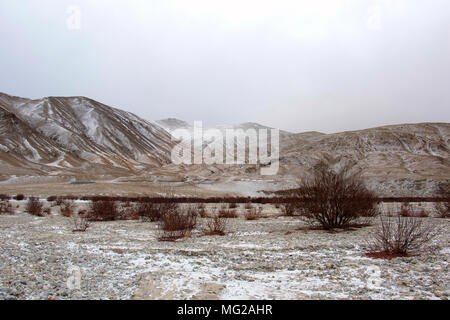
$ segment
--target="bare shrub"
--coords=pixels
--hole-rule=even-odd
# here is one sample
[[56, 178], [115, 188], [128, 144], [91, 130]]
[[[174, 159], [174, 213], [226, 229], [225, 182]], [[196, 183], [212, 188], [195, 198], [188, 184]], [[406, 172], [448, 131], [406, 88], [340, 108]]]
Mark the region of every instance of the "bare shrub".
[[249, 210], [253, 208], [253, 207], [252, 203], [248, 202], [246, 204], [245, 202], [244, 208], [247, 210]]
[[90, 221], [109, 221], [116, 220], [119, 214], [117, 208], [115, 201], [107, 200], [102, 200], [98, 201], [92, 201], [90, 208], [87, 214], [87, 219]]
[[224, 209], [221, 208], [218, 212], [218, 216], [221, 218], [237, 218], [238, 216], [236, 210]]
[[139, 215], [142, 221], [148, 221], [153, 222], [160, 221], [164, 213], [168, 212], [172, 212], [180, 207], [177, 203], [173, 202], [156, 203], [152, 202], [142, 202], [137, 205], [138, 216]]
[[43, 205], [37, 197], [29, 197], [28, 200], [26, 207], [26, 210], [29, 214], [37, 216], [44, 216], [43, 209]]
[[439, 218], [450, 218], [450, 210], [447, 206], [446, 203], [439, 202], [434, 204], [435, 210]]
[[48, 196], [46, 200], [49, 202], [53, 202], [56, 201], [57, 197], [55, 196], [49, 196], [49, 198]]
[[420, 219], [418, 218], [397, 216], [396, 218], [386, 217], [380, 217], [380, 224], [373, 235], [372, 241], [369, 245], [369, 249], [374, 253], [382, 253], [387, 256], [394, 255], [406, 255], [417, 252], [424, 249], [438, 234], [438, 228], [429, 220]]
[[191, 232], [196, 226], [198, 213], [194, 207], [189, 207], [184, 209], [177, 205], [168, 210], [162, 213], [161, 218], [159, 222], [159, 227], [162, 233], [158, 238], [159, 241], [174, 241], [181, 238], [185, 237], [189, 237]]
[[286, 203], [281, 204], [282, 212], [288, 216], [294, 216], [298, 208], [298, 203], [290, 202]]
[[407, 203], [402, 203], [401, 208], [400, 206], [399, 214], [397, 215], [404, 217], [410, 217], [414, 216], [414, 213], [412, 208], [410, 204], [411, 203], [405, 202]]
[[200, 217], [205, 218], [209, 217], [208, 216], [208, 212], [207, 211], [204, 203], [199, 203], [197, 206], [197, 211]]
[[233, 202], [234, 203], [229, 203], [228, 207], [229, 209], [233, 209], [238, 208], [238, 204]]
[[15, 196], [14, 199], [18, 201], [20, 201], [25, 200], [25, 196], [23, 194], [19, 194]]
[[225, 235], [225, 231], [227, 223], [227, 219], [219, 217], [217, 214], [215, 217], [209, 218], [206, 224], [206, 229], [204, 230], [204, 234], [207, 235], [218, 235], [222, 236]]
[[9, 201], [1, 201], [0, 204], [0, 214], [13, 214], [14, 212], [12, 208], [11, 202], [10, 204]]
[[446, 180], [446, 182], [439, 185], [437, 193], [439, 197], [443, 199], [443, 201], [434, 203], [434, 206], [439, 218], [450, 218], [450, 182]]
[[70, 217], [73, 215], [74, 207], [74, 203], [66, 200], [63, 200], [60, 205], [60, 209], [61, 215], [66, 217]]
[[415, 215], [418, 217], [424, 218], [429, 217], [429, 214], [423, 209], [422, 209]]
[[258, 220], [260, 218], [260, 214], [259, 213], [261, 210], [258, 211], [256, 208], [253, 208], [249, 210], [245, 213], [245, 219], [248, 220]]
[[317, 224], [321, 225], [323, 229], [346, 228], [355, 221], [362, 217], [372, 217], [378, 215], [377, 203], [377, 199], [374, 193], [366, 188], [361, 180], [355, 177], [349, 175], [347, 166], [338, 172], [336, 172], [322, 164], [317, 167], [312, 179], [303, 181], [297, 191], [297, 195], [302, 201], [300, 209], [302, 215], [306, 217], [311, 224]]
[[0, 194], [0, 201], [7, 201], [11, 199], [12, 198], [8, 195], [4, 194]]
[[85, 218], [81, 216], [77, 215], [74, 215], [73, 220], [73, 227], [72, 232], [85, 232], [89, 226], [89, 221]]

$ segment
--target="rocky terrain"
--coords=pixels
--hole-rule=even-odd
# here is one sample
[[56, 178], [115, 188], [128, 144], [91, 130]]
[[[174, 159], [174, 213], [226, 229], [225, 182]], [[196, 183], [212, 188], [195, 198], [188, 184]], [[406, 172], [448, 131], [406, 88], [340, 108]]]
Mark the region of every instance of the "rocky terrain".
[[159, 242], [157, 224], [148, 222], [129, 221], [93, 222], [86, 232], [72, 232], [73, 224], [72, 218], [60, 216], [58, 207], [52, 206], [52, 216], [36, 217], [23, 212], [23, 203], [12, 201], [16, 215], [0, 215], [0, 299], [293, 299], [448, 299], [450, 292], [449, 262], [450, 252], [448, 219], [425, 218], [441, 226], [442, 232], [434, 243], [435, 249], [419, 255], [389, 260], [368, 258], [365, 254], [366, 241], [376, 225], [358, 229], [333, 232], [301, 229], [306, 225], [299, 218], [285, 217], [273, 206], [265, 205], [262, 214], [267, 217], [251, 222], [242, 217], [243, 207], [238, 208], [241, 218], [229, 219], [226, 236], [203, 236], [201, 231], [204, 218], [190, 237], [173, 242]]
[[[262, 176], [259, 168], [265, 164], [251, 165], [229, 165], [213, 164], [177, 165], [171, 162], [171, 151], [176, 142], [171, 135], [175, 129], [193, 130], [193, 124], [174, 118], [155, 121], [148, 121], [131, 114], [84, 97], [50, 97], [34, 100], [0, 94], [0, 192], [51, 195], [69, 189], [69, 194], [87, 194], [81, 190], [69, 188], [77, 182], [95, 182], [99, 188], [94, 192], [109, 194], [150, 195], [162, 185], [178, 188], [185, 194], [207, 194], [211, 193], [257, 195], [263, 190], [276, 190], [295, 187], [299, 180], [309, 176], [319, 161], [323, 161], [336, 168], [350, 165], [353, 173], [360, 175], [371, 189], [375, 190], [380, 196], [434, 196], [437, 184], [450, 178], [450, 123], [426, 123], [394, 125], [355, 131], [327, 134], [316, 132], [292, 133], [280, 130], [280, 167], [276, 175]], [[212, 127], [223, 133], [226, 129], [242, 129], [241, 134], [245, 135], [245, 129], [271, 129], [256, 123], [243, 123]], [[210, 144], [207, 136], [203, 146]], [[45, 189], [37, 188], [44, 183]]]

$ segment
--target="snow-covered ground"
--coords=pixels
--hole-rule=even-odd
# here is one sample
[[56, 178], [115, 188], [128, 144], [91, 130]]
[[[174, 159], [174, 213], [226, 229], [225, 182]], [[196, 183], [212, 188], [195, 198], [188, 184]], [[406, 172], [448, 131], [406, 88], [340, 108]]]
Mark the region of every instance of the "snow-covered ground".
[[[448, 299], [450, 280], [448, 262], [450, 254], [449, 220], [426, 218], [443, 226], [442, 234], [435, 243], [440, 249], [417, 256], [389, 260], [372, 259], [365, 256], [363, 248], [373, 227], [331, 233], [323, 231], [298, 229], [304, 225], [300, 219], [281, 216], [275, 207], [265, 205], [263, 213], [269, 217], [247, 222], [243, 217], [229, 220], [226, 236], [203, 236], [198, 229], [188, 238], [173, 242], [157, 242], [158, 231], [155, 223], [135, 221], [96, 222], [85, 232], [72, 233], [73, 219], [60, 216], [57, 206], [52, 208], [53, 215], [41, 218], [22, 213], [11, 215], [0, 215], [0, 299], [51, 299], [79, 298], [84, 299], [345, 299]], [[200, 218], [200, 230], [205, 221]], [[77, 289], [77, 275], [81, 275]]]

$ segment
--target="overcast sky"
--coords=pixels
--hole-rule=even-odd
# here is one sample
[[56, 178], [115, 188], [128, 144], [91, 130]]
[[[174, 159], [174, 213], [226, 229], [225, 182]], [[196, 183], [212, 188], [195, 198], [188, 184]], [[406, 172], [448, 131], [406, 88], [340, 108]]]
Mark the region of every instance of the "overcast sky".
[[55, 95], [62, 96], [83, 95], [151, 120], [174, 117], [188, 121], [202, 120], [208, 125], [236, 123], [252, 121], [296, 132], [312, 130], [335, 132], [397, 123], [438, 121], [450, 123], [450, 0], [387, 0], [383, 1], [345, 0], [228, 0], [224, 1], [206, 0], [88, 0], [0, 0], [0, 92], [32, 98]]

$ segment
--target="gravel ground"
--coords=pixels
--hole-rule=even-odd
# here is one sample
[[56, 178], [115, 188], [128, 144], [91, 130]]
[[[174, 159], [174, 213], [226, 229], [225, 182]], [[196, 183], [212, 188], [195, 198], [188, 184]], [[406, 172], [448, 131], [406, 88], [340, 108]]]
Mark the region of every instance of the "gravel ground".
[[20, 212], [13, 215], [0, 215], [0, 299], [447, 299], [449, 295], [449, 220], [425, 218], [442, 226], [442, 234], [434, 242], [438, 249], [417, 256], [387, 260], [367, 258], [362, 248], [375, 226], [331, 233], [317, 230], [297, 230], [304, 225], [298, 218], [279, 216], [275, 208], [267, 206], [263, 211], [270, 217], [248, 222], [243, 218], [229, 219], [227, 236], [202, 236], [198, 230], [191, 237], [174, 242], [157, 242], [158, 229], [156, 223], [129, 221], [95, 222], [84, 232], [72, 233], [73, 219], [60, 216], [54, 207], [52, 216], [36, 217]]

